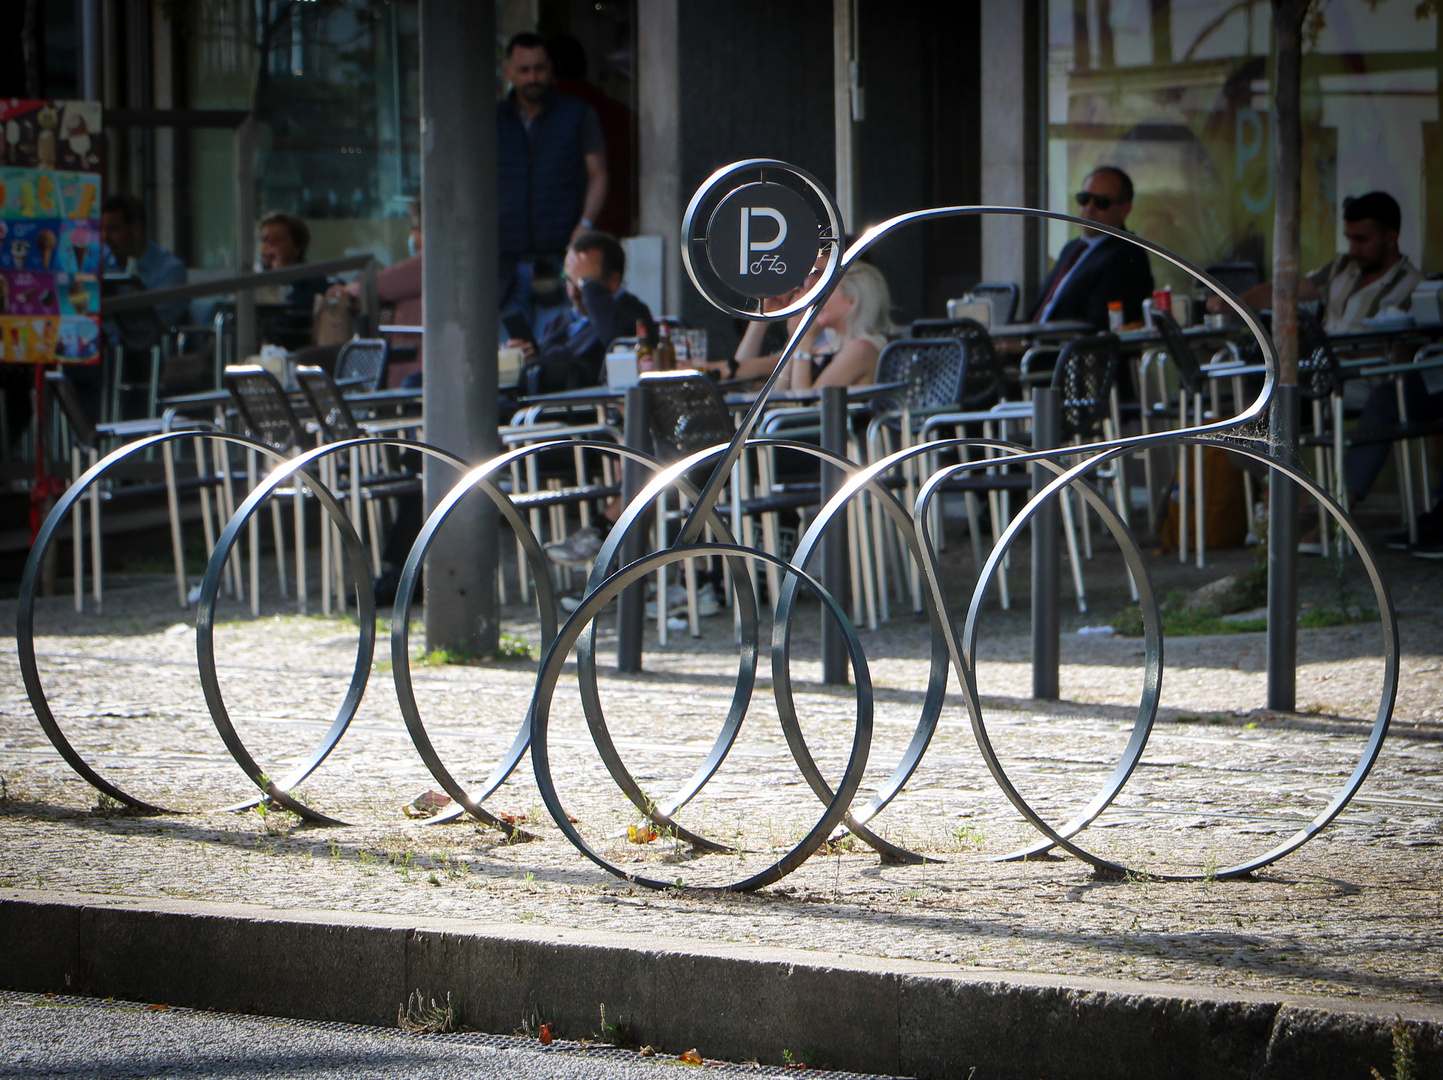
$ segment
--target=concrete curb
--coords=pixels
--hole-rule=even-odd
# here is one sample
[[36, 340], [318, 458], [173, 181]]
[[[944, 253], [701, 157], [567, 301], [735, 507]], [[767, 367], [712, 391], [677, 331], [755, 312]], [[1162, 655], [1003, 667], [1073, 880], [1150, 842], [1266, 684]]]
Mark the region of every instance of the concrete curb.
[[387, 1025], [411, 990], [460, 1002], [466, 1024], [484, 1031], [510, 1033], [535, 1012], [566, 1038], [589, 1036], [599, 1030], [600, 1013], [629, 1022], [636, 1038], [674, 1053], [695, 1046], [705, 1057], [781, 1064], [783, 1051], [815, 1047], [831, 1068], [929, 1078], [991, 1078], [1161, 1077], [1367, 1080], [1370, 1065], [1391, 1078], [1391, 1026], [1395, 1013], [1414, 1024], [1420, 1076], [1443, 1080], [1443, 1008], [1215, 993], [1188, 986], [994, 972], [967, 974], [950, 965], [775, 948], [707, 945], [652, 936], [465, 921], [10, 889], [0, 891], [0, 985], [8, 989], [103, 996], [245, 1013]]

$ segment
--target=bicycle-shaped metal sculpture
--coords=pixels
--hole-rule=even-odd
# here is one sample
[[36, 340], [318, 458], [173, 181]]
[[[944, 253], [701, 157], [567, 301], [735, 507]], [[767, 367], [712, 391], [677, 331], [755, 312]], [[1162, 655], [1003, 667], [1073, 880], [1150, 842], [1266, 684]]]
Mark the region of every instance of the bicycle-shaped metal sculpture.
[[[1133, 453], [1188, 444], [1215, 445], [1270, 468], [1318, 501], [1356, 551], [1372, 582], [1383, 634], [1383, 682], [1373, 726], [1355, 766], [1321, 811], [1284, 841], [1231, 865], [1158, 878], [1242, 877], [1294, 851], [1335, 819], [1361, 787], [1379, 754], [1396, 698], [1399, 668], [1396, 621], [1390, 597], [1367, 541], [1335, 498], [1255, 433], [1276, 388], [1277, 357], [1269, 337], [1249, 309], [1197, 266], [1131, 233], [1047, 211], [1007, 207], [945, 207], [904, 214], [872, 228], [844, 251], [841, 217], [830, 195], [805, 171], [778, 161], [750, 160], [721, 168], [700, 187], [687, 207], [681, 251], [689, 277], [710, 302], [731, 315], [754, 320], [798, 319], [777, 367], [729, 441], [665, 465], [648, 455], [605, 442], [546, 441], [508, 452], [467, 472], [430, 514], [402, 570], [392, 625], [391, 657], [398, 702], [412, 741], [427, 767], [455, 804], [440, 821], [464, 814], [514, 835], [518, 829], [483, 806], [530, 752], [537, 785], [556, 826], [583, 855], [615, 875], [651, 888], [674, 887], [610, 861], [584, 838], [568, 814], [552, 774], [551, 719], [559, 679], [574, 648], [585, 723], [602, 761], [621, 793], [652, 826], [703, 853], [733, 851], [677, 819], [726, 762], [753, 700], [761, 652], [759, 598], [750, 585], [746, 561], [771, 563], [778, 573], [770, 646], [772, 693], [790, 755], [822, 808], [811, 828], [770, 865], [721, 887], [748, 891], [779, 881], [831, 839], [849, 832], [892, 861], [920, 861], [921, 857], [879, 836], [871, 827], [918, 769], [941, 716], [950, 670], [958, 677], [977, 745], [997, 786], [1042, 838], [1007, 857], [1020, 858], [1059, 848], [1099, 868], [1120, 873], [1132, 870], [1084, 846], [1079, 837], [1120, 795], [1140, 760], [1156, 717], [1164, 668], [1160, 607], [1139, 545], [1123, 519], [1089, 482], [1089, 476]], [[1037, 217], [1084, 225], [1136, 245], [1213, 288], [1252, 333], [1267, 367], [1258, 397], [1230, 419], [1161, 432], [1042, 451], [998, 440], [963, 438], [925, 442], [861, 466], [807, 444], [754, 438], [767, 399], [846, 269], [880, 240], [911, 224], [987, 214]], [[376, 614], [359, 535], [334, 495], [308, 470], [321, 459], [369, 443], [418, 447], [396, 439], [362, 439], [324, 445], [281, 464], [244, 499], [219, 538], [203, 581], [197, 619], [198, 663], [209, 711], [229, 751], [259, 790], [254, 802], [268, 799], [314, 822], [334, 822], [298, 801], [292, 791], [336, 746], [359, 706], [371, 666]], [[1136, 588], [1143, 620], [1144, 680], [1127, 743], [1098, 791], [1063, 825], [1053, 825], [1018, 791], [990, 736], [976, 677], [979, 618], [987, 591], [1022, 531], [1069, 489], [1082, 498], [1116, 540]], [[253, 759], [230, 720], [215, 671], [214, 615], [227, 559], [250, 519], [283, 482], [304, 483], [334, 523], [357, 584], [360, 636], [348, 692], [325, 736], [299, 767], [276, 781]], [[476, 791], [468, 791], [445, 764], [429, 736], [411, 684], [410, 601], [428, 551], [459, 502], [477, 490], [496, 504], [522, 545], [535, 580], [543, 650], [532, 702], [505, 754]], [[729, 562], [740, 631], [739, 666], [728, 712], [700, 766], [676, 790], [661, 800], [650, 796], [627, 768], [609, 730], [597, 686], [596, 619], [624, 591], [660, 569], [699, 558]], [[871, 750], [874, 700], [865, 649], [841, 603], [809, 568], [825, 532], [863, 495], [880, 508], [921, 570], [932, 645], [928, 684], [908, 748], [873, 796], [854, 806]], [[643, 464], [654, 475], [623, 511], [596, 558], [580, 606], [559, 626], [542, 545], [495, 478], [528, 455], [579, 448]], [[755, 446], [792, 448], [847, 471], [847, 480], [814, 517], [787, 560], [738, 544], [717, 509], [731, 471], [745, 451]], [[961, 474], [996, 467], [999, 458], [1054, 474], [1008, 523], [978, 573], [961, 623], [942, 583], [932, 509], [946, 483]], [[790, 671], [790, 638], [798, 600], [811, 592], [840, 636], [854, 675], [855, 722], [845, 767], [834, 783], [825, 778], [799, 724]], [[100, 791], [142, 810], [160, 810], [104, 779], [67, 741], [46, 700], [34, 649], [34, 615], [41, 562], [65, 519], [87, 490], [119, 462], [184, 433], [161, 435], [119, 449], [85, 473], [57, 504], [43, 526], [22, 579], [18, 624], [19, 653], [27, 691], [42, 727], [69, 764]], [[626, 563], [620, 553], [660, 497], [676, 488], [691, 506], [671, 545]], [[911, 507], [898, 500], [887, 474], [949, 450], [960, 458], [920, 480]], [[437, 447], [418, 448], [453, 467], [465, 465]], [[219, 433], [205, 437], [265, 450], [247, 439]], [[706, 473], [700, 490], [688, 478]]]

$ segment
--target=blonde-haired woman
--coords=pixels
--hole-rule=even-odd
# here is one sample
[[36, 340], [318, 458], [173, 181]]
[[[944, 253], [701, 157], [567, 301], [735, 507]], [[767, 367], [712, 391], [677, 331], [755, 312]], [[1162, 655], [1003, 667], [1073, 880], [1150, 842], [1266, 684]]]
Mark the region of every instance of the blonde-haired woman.
[[824, 306], [789, 363], [789, 387], [799, 390], [816, 387], [861, 385], [873, 381], [880, 352], [885, 347], [890, 329], [890, 295], [884, 276], [872, 264], [856, 263], [849, 269]]
[[[873, 380], [878, 358], [890, 331], [890, 294], [884, 277], [876, 267], [864, 262], [852, 265], [801, 342], [780, 382], [782, 388], [804, 389], [832, 385], [861, 385]], [[777, 355], [760, 355], [760, 345], [768, 323], [755, 321], [748, 326], [734, 358], [710, 363], [720, 377], [730, 379], [759, 379], [770, 375], [781, 358]], [[790, 302], [813, 282], [810, 277], [805, 285], [773, 302], [778, 307]], [[800, 318], [800, 313], [788, 320], [789, 331]]]

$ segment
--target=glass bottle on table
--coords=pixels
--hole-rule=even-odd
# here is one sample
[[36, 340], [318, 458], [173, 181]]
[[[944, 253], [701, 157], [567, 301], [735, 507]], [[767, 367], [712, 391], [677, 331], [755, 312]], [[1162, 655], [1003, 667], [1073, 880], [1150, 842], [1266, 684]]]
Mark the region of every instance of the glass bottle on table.
[[638, 318], [636, 325], [636, 346], [637, 368], [638, 372], [649, 372], [655, 369], [654, 358], [654, 353], [651, 345], [645, 320]]
[[655, 349], [654, 358], [654, 370], [661, 372], [668, 372], [676, 370], [677, 362], [676, 351], [670, 336], [670, 326], [663, 321], [659, 326], [659, 339]]

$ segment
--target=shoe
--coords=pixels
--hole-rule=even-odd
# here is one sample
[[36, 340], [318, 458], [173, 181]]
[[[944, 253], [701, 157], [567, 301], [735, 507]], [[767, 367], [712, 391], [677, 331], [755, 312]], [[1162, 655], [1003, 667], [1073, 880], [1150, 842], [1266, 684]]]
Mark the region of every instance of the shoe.
[[[681, 584], [674, 584], [667, 587], [667, 608], [668, 614], [673, 614], [679, 609], [685, 610], [687, 595], [686, 587]], [[657, 613], [657, 603], [654, 598], [647, 600], [645, 605], [647, 617], [655, 617]]]
[[[721, 609], [713, 589], [709, 586], [703, 585], [697, 589], [697, 603], [698, 617], [703, 618], [717, 615]], [[687, 619], [687, 600], [685, 586], [673, 585], [668, 588], [668, 615], [683, 619]], [[654, 618], [657, 613], [656, 601], [647, 601], [647, 617]]]
[[1411, 548], [1411, 553], [1416, 557], [1431, 560], [1443, 560], [1443, 539], [1434, 537], [1426, 540], [1420, 538], [1420, 542]]
[[1401, 551], [1407, 551], [1411, 549], [1412, 545], [1409, 538], [1409, 534], [1407, 530], [1401, 530], [1387, 535], [1384, 542], [1385, 547], [1392, 550]]
[[549, 543], [543, 546], [546, 553], [551, 560], [561, 566], [573, 568], [582, 568], [593, 562], [599, 553], [602, 545], [602, 538], [598, 529], [590, 525], [574, 532], [562, 540]]

